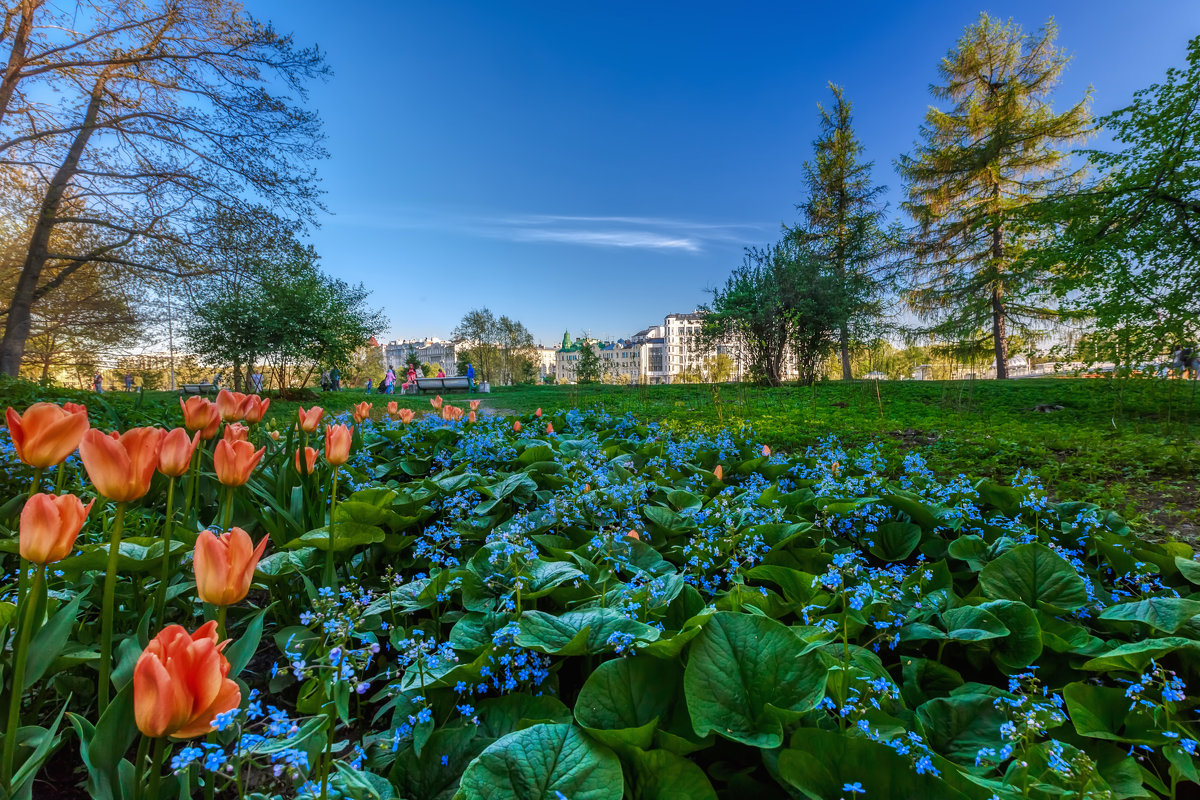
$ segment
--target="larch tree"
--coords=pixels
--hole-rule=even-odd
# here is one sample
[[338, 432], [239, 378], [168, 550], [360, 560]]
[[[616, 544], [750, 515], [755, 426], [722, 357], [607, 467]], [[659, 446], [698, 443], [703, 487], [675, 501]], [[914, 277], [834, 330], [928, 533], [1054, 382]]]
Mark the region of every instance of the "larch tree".
[[843, 380], [849, 380], [853, 377], [850, 353], [854, 327], [879, 316], [882, 310], [883, 287], [880, 274], [885, 258], [895, 249], [886, 230], [886, 205], [879, 200], [887, 187], [873, 183], [871, 176], [873, 162], [863, 160], [864, 147], [855, 134], [852, 123], [852, 107], [839, 86], [830, 84], [834, 103], [828, 108], [819, 104], [820, 134], [813, 144], [813, 159], [803, 163], [808, 199], [798, 207], [805, 216], [808, 225], [802, 232], [809, 235], [811, 247], [827, 261], [835, 277], [843, 283], [844, 315], [838, 326], [838, 346]]
[[[148, 0], [118, 3], [84, 2], [68, 22], [53, 4], [28, 0], [11, 5], [0, 31], [0, 46], [8, 45], [7, 69], [0, 85], [0, 155], [7, 167], [33, 170], [41, 177], [35, 222], [25, 245], [25, 256], [8, 306], [0, 352], [0, 372], [16, 374], [48, 266], [62, 282], [86, 264], [101, 263], [125, 268], [128, 278], [151, 273], [179, 275], [162, 257], [164, 249], [200, 248], [192, 239], [195, 220], [218, 209], [237, 210], [255, 198], [294, 218], [308, 218], [320, 202], [311, 160], [322, 157], [319, 117], [304, 107], [306, 83], [327, 74], [322, 56], [315, 48], [297, 48], [287, 36], [245, 14], [237, 3], [214, 0]], [[77, 240], [60, 232], [83, 228], [102, 235], [83, 238], [96, 244], [82, 250], [55, 247], [55, 242]]]
[[949, 108], [929, 107], [913, 152], [898, 159], [897, 168], [908, 184], [905, 207], [918, 225], [913, 244], [913, 271], [906, 297], [911, 308], [929, 324], [928, 333], [948, 339], [970, 337], [981, 328], [992, 341], [998, 379], [1007, 378], [1007, 338], [1011, 329], [1029, 330], [1030, 321], [1051, 317], [1045, 275], [1036, 268], [1036, 260], [1024, 258], [1035, 236], [1028, 220], [1030, 207], [1046, 197], [1078, 185], [1082, 170], [1071, 163], [1066, 145], [1086, 139], [1094, 126], [1089, 112], [1090, 92], [1062, 113], [1054, 112], [1050, 100], [1070, 57], [1055, 45], [1056, 27], [1052, 19], [1036, 36], [1024, 33], [1014, 21], [1000, 22], [984, 13], [939, 64], [941, 84], [930, 87], [936, 100], [949, 102]]

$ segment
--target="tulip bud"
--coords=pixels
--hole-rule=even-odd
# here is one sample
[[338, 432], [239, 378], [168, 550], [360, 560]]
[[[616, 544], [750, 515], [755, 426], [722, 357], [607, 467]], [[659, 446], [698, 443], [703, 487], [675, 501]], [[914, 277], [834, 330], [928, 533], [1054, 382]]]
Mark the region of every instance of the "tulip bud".
[[390, 401], [387, 405], [386, 409], [389, 416], [394, 419], [399, 416], [399, 409], [397, 401]]
[[31, 496], [26, 502], [20, 516], [19, 551], [21, 557], [31, 562], [42, 565], [60, 561], [68, 556], [95, 500], [90, 501], [86, 506], [75, 496], [68, 494], [57, 496], [50, 494], [38, 493]]
[[475, 400], [469, 400], [470, 411], [477, 411], [480, 405], [481, 401], [477, 399]]
[[468, 422], [474, 424], [477, 420], [477, 415], [475, 410], [471, 410], [468, 414]]
[[222, 485], [234, 487], [241, 486], [248, 482], [249, 478], [265, 452], [265, 448], [256, 449], [247, 441], [230, 441], [223, 439], [217, 443], [214, 453], [214, 470], [219, 481]]
[[248, 441], [249, 427], [236, 422], [231, 422], [226, 425], [224, 430], [223, 439], [230, 442], [241, 441]]
[[518, 420], [513, 423], [513, 431], [516, 433], [520, 433], [522, 426], [521, 422]]
[[261, 398], [257, 395], [247, 395], [243, 409], [244, 419], [246, 423], [255, 424], [261, 422], [270, 405], [271, 401], [269, 398], [265, 399]]
[[[303, 450], [297, 450], [294, 456], [294, 463], [296, 471], [304, 475], [312, 474], [315, 468], [316, 460], [319, 454], [317, 450], [311, 447], [304, 447]], [[302, 468], [301, 461], [301, 455], [302, 451], [304, 456], [304, 464], [305, 468]]]
[[180, 398], [180, 404], [183, 411], [185, 428], [189, 431], [200, 431], [200, 439], [207, 441], [216, 435], [221, 421], [221, 416], [216, 405], [205, 398], [196, 396], [186, 399]]
[[723, 480], [723, 470], [722, 466], [718, 464], [715, 468], [713, 472], [714, 475], [717, 480]]
[[761, 453], [763, 457], [770, 457], [772, 452], [769, 446], [763, 445]]
[[281, 440], [281, 435], [279, 431], [273, 430], [268, 432], [268, 434], [273, 441], [277, 442]]
[[191, 437], [184, 428], [174, 428], [164, 436], [159, 456], [158, 471], [169, 477], [179, 477], [185, 474], [190, 467], [193, 455], [200, 440], [200, 432]]
[[139, 731], [147, 737], [158, 738], [169, 736], [179, 739], [196, 738], [212, 731], [215, 717], [238, 707], [241, 697], [237, 683], [228, 677], [230, 662], [221, 652], [227, 642], [219, 644], [215, 621], [210, 621], [190, 635], [179, 625], [166, 626], [147, 646], [136, 663], [133, 676], [134, 716]]
[[641, 538], [639, 534], [636, 530], [631, 530], [625, 535], [628, 537], [640, 541]]
[[542, 416], [542, 408], [538, 407], [535, 412], [535, 416], [539, 418]]
[[411, 423], [415, 413], [410, 409], [405, 408], [398, 411], [397, 414], [402, 423], [406, 425]]
[[343, 465], [348, 461], [353, 437], [353, 429], [345, 425], [338, 425], [330, 426], [326, 425], [325, 456], [327, 462], [336, 467]]
[[120, 435], [107, 436], [95, 428], [88, 430], [79, 446], [81, 459], [90, 479], [100, 494], [115, 502], [127, 502], [141, 498], [147, 493], [153, 474], [159, 463], [159, 456], [165, 432], [159, 428], [142, 427], [131, 429]]
[[299, 427], [306, 433], [312, 434], [317, 430], [324, 412], [322, 408], [315, 406], [306, 411], [303, 407], [298, 408]]
[[194, 570], [198, 595], [203, 602], [219, 606], [227, 606], [240, 602], [248, 593], [256, 567], [268, 541], [266, 535], [255, 548], [249, 535], [241, 528], [233, 527], [230, 532], [216, 535], [209, 531], [201, 532], [196, 541], [194, 549]]
[[224, 389], [218, 393], [216, 402], [222, 421], [229, 422], [241, 420], [246, 416], [248, 395]]
[[430, 400], [432, 406], [434, 410], [440, 410], [443, 405], [443, 398], [439, 395], [434, 398]]
[[11, 407], [7, 409], [6, 416], [10, 436], [18, 458], [28, 465], [44, 469], [60, 463], [76, 450], [90, 425], [86, 412], [81, 414], [50, 403], [39, 402], [30, 406], [23, 414], [19, 414]]
[[547, 435], [552, 434], [555, 432], [554, 431], [552, 423], [547, 423], [546, 428], [546, 433]]

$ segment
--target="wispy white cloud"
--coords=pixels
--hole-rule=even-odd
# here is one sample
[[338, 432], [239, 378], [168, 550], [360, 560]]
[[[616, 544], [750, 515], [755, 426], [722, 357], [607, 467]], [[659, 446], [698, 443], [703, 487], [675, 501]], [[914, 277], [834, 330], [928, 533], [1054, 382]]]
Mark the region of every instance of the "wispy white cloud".
[[748, 243], [759, 240], [772, 225], [760, 223], [716, 223], [664, 217], [538, 214], [496, 215], [399, 210], [386, 218], [341, 215], [339, 222], [369, 227], [383, 227], [391, 229], [425, 229], [442, 230], [470, 236], [516, 242], [567, 244], [592, 247], [621, 248], [697, 253], [716, 243]]

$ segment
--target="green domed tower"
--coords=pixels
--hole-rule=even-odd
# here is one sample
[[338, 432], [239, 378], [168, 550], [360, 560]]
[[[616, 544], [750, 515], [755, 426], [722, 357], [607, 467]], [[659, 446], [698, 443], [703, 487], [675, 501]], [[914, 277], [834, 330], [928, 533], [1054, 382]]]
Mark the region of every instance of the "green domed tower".
[[568, 331], [564, 331], [561, 350], [569, 350], [572, 345], [572, 341]]

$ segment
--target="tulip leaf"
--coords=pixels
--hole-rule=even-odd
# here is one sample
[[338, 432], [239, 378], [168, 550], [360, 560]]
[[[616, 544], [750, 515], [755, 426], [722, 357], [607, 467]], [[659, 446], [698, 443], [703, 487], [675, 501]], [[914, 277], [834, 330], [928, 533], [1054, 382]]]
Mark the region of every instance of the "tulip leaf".
[[41, 679], [65, 646], [77, 617], [79, 606], [86, 592], [81, 592], [60, 608], [47, 623], [42, 626], [32, 638], [28, 652], [24, 682], [24, 688], [28, 690]]
[[228, 646], [225, 652], [230, 664], [230, 675], [235, 676], [239, 675], [252, 658], [258, 647], [263, 633], [264, 617], [269, 607], [260, 610], [251, 617], [239, 638]]
[[594, 742], [571, 724], [539, 724], [509, 734], [485, 748], [465, 770], [456, 800], [551, 800], [559, 796], [577, 800], [620, 800], [624, 792], [624, 782], [620, 762], [610, 749]]

